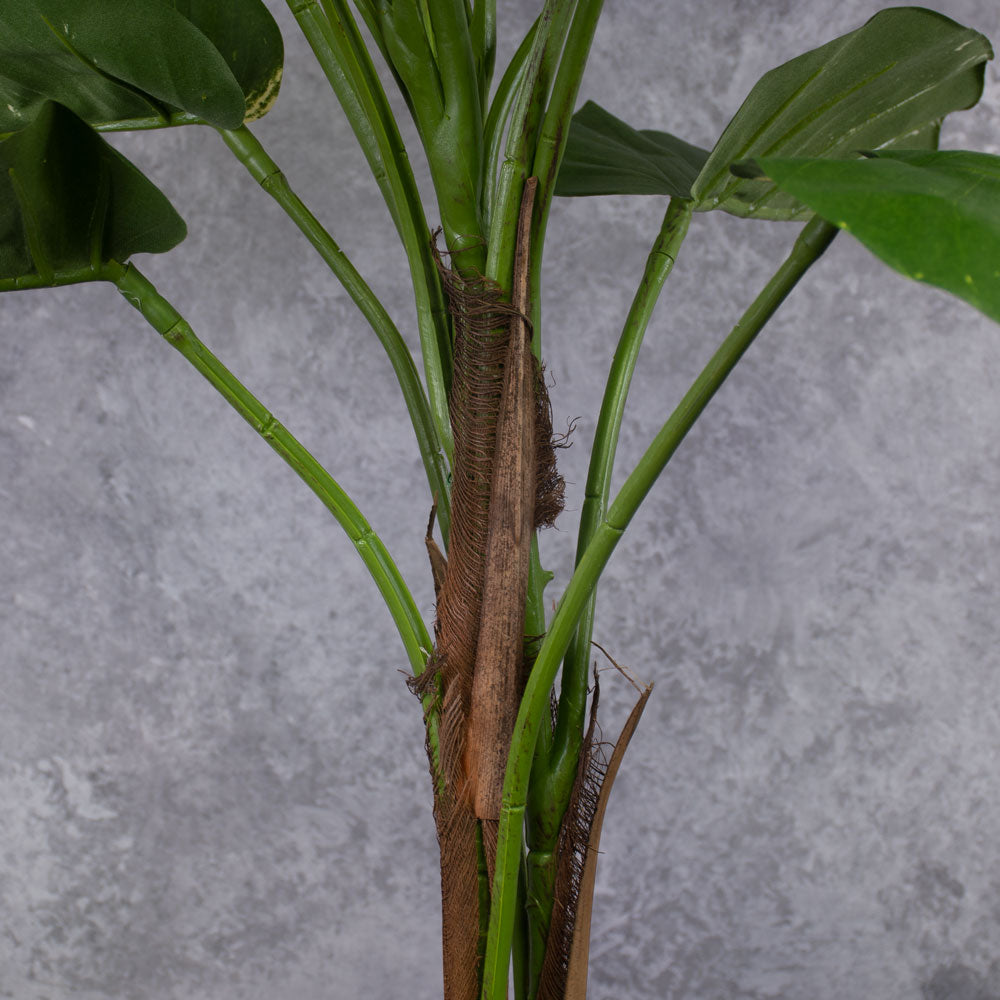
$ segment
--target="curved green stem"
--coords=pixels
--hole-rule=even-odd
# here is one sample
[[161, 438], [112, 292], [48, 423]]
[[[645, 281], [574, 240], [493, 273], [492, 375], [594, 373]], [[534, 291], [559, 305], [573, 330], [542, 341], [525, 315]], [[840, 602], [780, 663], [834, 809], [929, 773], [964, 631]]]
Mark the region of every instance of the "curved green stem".
[[329, 0], [321, 7], [319, 0], [286, 0], [345, 112], [381, 190], [407, 254], [416, 301], [418, 325], [428, 397], [439, 440], [450, 460], [453, 446], [448, 404], [451, 376], [451, 346], [450, 319], [430, 245], [430, 234], [409, 160], [387, 100], [355, 22], [345, 4], [337, 0]]
[[[542, 743], [550, 728], [541, 726], [526, 804], [527, 870], [531, 896], [537, 903], [531, 929], [533, 983], [537, 983], [551, 919], [557, 860], [556, 849], [560, 827], [576, 778], [586, 713], [589, 655], [596, 596], [596, 586], [587, 600], [576, 633], [564, 659], [556, 727], [543, 754]], [[629, 386], [647, 325], [664, 283], [671, 270], [688, 227], [692, 210], [690, 201], [672, 200], [647, 260], [646, 267], [629, 312], [613, 360], [596, 429], [578, 537], [577, 558], [579, 562], [605, 513], [615, 452]]]
[[404, 224], [402, 218], [404, 207], [398, 203], [395, 191], [389, 180], [388, 170], [373, 125], [369, 120], [353, 80], [339, 58], [332, 27], [317, 0], [285, 0], [288, 5], [346, 115], [402, 240]]
[[222, 139], [259, 184], [282, 208], [306, 237], [342, 284], [367, 320], [386, 351], [400, 387], [417, 439], [432, 495], [438, 497], [438, 519], [446, 546], [449, 532], [449, 480], [447, 460], [442, 450], [426, 396], [410, 353], [398, 330], [381, 303], [338, 245], [293, 191], [284, 174], [247, 127], [232, 131], [219, 130]]
[[384, 545], [350, 498], [324, 468], [302, 445], [198, 338], [176, 310], [134, 266], [113, 263], [105, 266], [104, 275], [162, 336], [187, 359], [286, 462], [310, 488], [333, 515], [356, 548], [383, 597], [402, 640], [415, 676], [423, 673], [431, 648], [431, 639], [412, 597], [399, 571]]
[[561, 661], [575, 633], [581, 612], [603, 569], [640, 504], [704, 408], [773, 313], [810, 266], [819, 258], [838, 230], [817, 217], [806, 225], [787, 259], [721, 345], [651, 443], [596, 529], [561, 599], [525, 689], [515, 726], [504, 786], [482, 996], [483, 1000], [503, 1000], [505, 994], [516, 898], [516, 884], [529, 779], [536, 740], [548, 707], [549, 692]]
[[[687, 232], [693, 206], [688, 200], [672, 199], [666, 211], [661, 228], [648, 256], [644, 273], [630, 308], [612, 363], [596, 428], [581, 514], [577, 550], [577, 562], [581, 558], [606, 512], [615, 455], [628, 392], [648, 323]], [[588, 666], [597, 588], [587, 601], [577, 633], [564, 661], [559, 709], [550, 764], [553, 782], [544, 799], [562, 801], [559, 822], [576, 773], [577, 759], [583, 732], [588, 680]]]

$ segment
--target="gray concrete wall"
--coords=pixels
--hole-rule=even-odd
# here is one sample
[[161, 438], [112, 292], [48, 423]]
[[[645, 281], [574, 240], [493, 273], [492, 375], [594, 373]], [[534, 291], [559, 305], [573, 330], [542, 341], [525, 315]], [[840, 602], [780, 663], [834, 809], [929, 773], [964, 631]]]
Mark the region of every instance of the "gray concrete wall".
[[[656, 688], [615, 789], [603, 842], [593, 939], [592, 1000], [997, 1000], [1000, 996], [1000, 695], [997, 611], [1000, 591], [1000, 343], [997, 326], [942, 293], [903, 281], [843, 236], [755, 345], [658, 484], [607, 570], [596, 637]], [[418, 707], [403, 685], [404, 654], [359, 560], [314, 497], [108, 287], [81, 287], [0, 298], [0, 996], [23, 1000], [429, 1000], [440, 995], [435, 845]], [[422, 544], [429, 499], [390, 368], [348, 298], [208, 130], [121, 138], [121, 146], [161, 184], [190, 224], [187, 243], [142, 265], [213, 348], [342, 481], [395, 554], [429, 620], [433, 603]], [[867, 0], [733, 0], [699, 5], [610, 0], [582, 93], [629, 120], [709, 146], [764, 69], [858, 25], [878, 7]], [[569, 485], [568, 509], [543, 549], [560, 590], [569, 572], [594, 416], [610, 353], [664, 205], [655, 199], [603, 199], [557, 203], [546, 256], [545, 345], [557, 426], [579, 416], [573, 447], [560, 457]], [[626, 470], [789, 245], [791, 227], [699, 216], [650, 330], [622, 437], [619, 467]], [[281, 4], [274, 2], [289, 48], [283, 95], [259, 134], [416, 343], [401, 254], [344, 122]], [[1000, 152], [1000, 80], [991, 66], [983, 106], [948, 123], [944, 144]], [[940, 0], [940, 9], [1000, 40], [1000, 12], [992, 0]], [[505, 53], [536, 4], [500, 2]], [[604, 689], [610, 733], [629, 695], [608, 673]]]

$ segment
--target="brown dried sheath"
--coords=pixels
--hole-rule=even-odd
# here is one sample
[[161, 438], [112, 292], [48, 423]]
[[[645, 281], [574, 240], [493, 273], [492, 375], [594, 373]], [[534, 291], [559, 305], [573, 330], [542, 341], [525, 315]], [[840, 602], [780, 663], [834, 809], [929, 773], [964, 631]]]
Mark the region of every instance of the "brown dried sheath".
[[425, 545], [428, 555], [431, 568], [435, 597], [436, 602], [439, 598], [447, 572], [447, 560], [437, 544], [433, 536], [433, 528], [437, 510], [437, 499], [436, 496], [430, 514], [425, 539]]
[[531, 351], [531, 329], [527, 320], [530, 231], [537, 178], [527, 178], [519, 218], [511, 302], [513, 308], [498, 421], [493, 476], [491, 484], [481, 623], [476, 652], [466, 744], [466, 773], [470, 779], [476, 816], [483, 821], [490, 875], [494, 867], [495, 838], [490, 829], [499, 818], [504, 773], [520, 695], [519, 684], [523, 654], [524, 615], [531, 540], [534, 523], [536, 444], [536, 370]]
[[616, 743], [604, 775], [591, 824], [590, 834], [586, 849], [586, 858], [579, 886], [572, 941], [568, 962], [565, 990], [561, 1000], [586, 1000], [588, 973], [590, 934], [599, 847], [603, 821], [611, 791], [625, 752], [634, 733], [654, 686], [650, 683], [642, 691], [626, 722]]

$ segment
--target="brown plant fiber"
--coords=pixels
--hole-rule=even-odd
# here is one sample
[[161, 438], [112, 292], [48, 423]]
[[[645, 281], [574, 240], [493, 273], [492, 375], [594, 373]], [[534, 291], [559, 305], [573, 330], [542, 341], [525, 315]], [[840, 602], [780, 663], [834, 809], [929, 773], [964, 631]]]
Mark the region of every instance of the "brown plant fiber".
[[596, 737], [599, 688], [596, 669], [589, 721], [580, 756], [578, 772], [560, 831], [552, 916], [536, 1000], [586, 1000], [590, 929], [599, 845], [604, 814], [616, 774], [652, 689], [651, 684], [642, 689], [621, 667], [614, 666], [641, 692], [608, 759], [600, 739]]
[[482, 601], [482, 583], [488, 527], [489, 495], [506, 346], [509, 306], [502, 302], [499, 288], [483, 280], [464, 277], [438, 263], [448, 297], [455, 331], [455, 364], [450, 408], [455, 446], [453, 470], [452, 519], [448, 558], [437, 601], [435, 668], [439, 672], [442, 693], [439, 723], [439, 746], [446, 787], [435, 798], [435, 815], [440, 851], [442, 898], [442, 926], [445, 1000], [475, 1000], [479, 992], [479, 948], [480, 904], [476, 818], [473, 793], [465, 769], [465, 746]]
[[[500, 787], [522, 683], [524, 603], [538, 482], [544, 477], [546, 522], [551, 523], [560, 506], [562, 480], [556, 474], [551, 443], [551, 417], [543, 380], [531, 351], [527, 296], [528, 246], [535, 180], [528, 179], [521, 210], [512, 301], [507, 303], [496, 283], [438, 263], [455, 330], [453, 387], [450, 402], [454, 449], [450, 539], [447, 563], [428, 545], [436, 576], [437, 610], [434, 659], [427, 672], [437, 678], [440, 694], [438, 726], [442, 781], [434, 799], [441, 864], [445, 1000], [475, 1000], [479, 991], [481, 900], [489, 903], [478, 865], [477, 833], [481, 830], [489, 879], [494, 870]], [[548, 451], [535, 440], [539, 421], [548, 443]]]
[[521, 667], [523, 662], [525, 602], [536, 493], [536, 373], [530, 346], [531, 333], [528, 321], [528, 261], [531, 212], [537, 181], [530, 177], [525, 187], [514, 262], [513, 313], [510, 323], [496, 433], [483, 574], [483, 604], [478, 636], [466, 744], [466, 771], [473, 786], [475, 813], [483, 822], [490, 876], [492, 880], [496, 836], [493, 828], [499, 819], [502, 787], [510, 739], [520, 698]]

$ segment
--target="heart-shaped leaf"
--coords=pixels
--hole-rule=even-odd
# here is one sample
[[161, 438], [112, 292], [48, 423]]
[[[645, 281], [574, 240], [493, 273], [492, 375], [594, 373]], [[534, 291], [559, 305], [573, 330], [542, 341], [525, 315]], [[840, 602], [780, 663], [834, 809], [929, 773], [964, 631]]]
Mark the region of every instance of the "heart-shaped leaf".
[[283, 54], [281, 37], [275, 22], [261, 0], [0, 0], [0, 134], [23, 128], [47, 99], [59, 102], [96, 127], [159, 127], [177, 120], [201, 120], [218, 127], [233, 129], [265, 112], [275, 98], [280, 80]]
[[911, 278], [946, 289], [1000, 322], [1000, 157], [978, 152], [891, 150], [860, 160], [762, 158], [757, 162], [770, 181], [820, 215], [849, 232], [892, 267]]
[[692, 188], [699, 210], [720, 208], [738, 215], [772, 219], [790, 219], [805, 216], [810, 211], [788, 193], [781, 193], [767, 181], [735, 177], [728, 168], [736, 161], [767, 156], [845, 158], [856, 156], [856, 150], [893, 147], [936, 148], [939, 123], [948, 112], [973, 106], [982, 94], [985, 62], [993, 56], [986, 37], [937, 13], [919, 8], [894, 8], [880, 12], [859, 29], [781, 65], [762, 76], [720, 138]]
[[555, 195], [575, 196], [622, 194], [662, 195], [690, 198], [691, 187], [709, 156], [708, 152], [668, 133], [650, 130], [637, 131], [592, 101], [588, 101], [573, 117], [555, 189]]
[[175, 246], [186, 234], [185, 224], [162, 193], [143, 174], [81, 119], [60, 105], [49, 102], [40, 108], [31, 124], [0, 142], [0, 280], [36, 278], [42, 283], [58, 283], [75, 274], [74, 281], [100, 277], [100, 266], [111, 261], [123, 262], [136, 252], [163, 252]]

